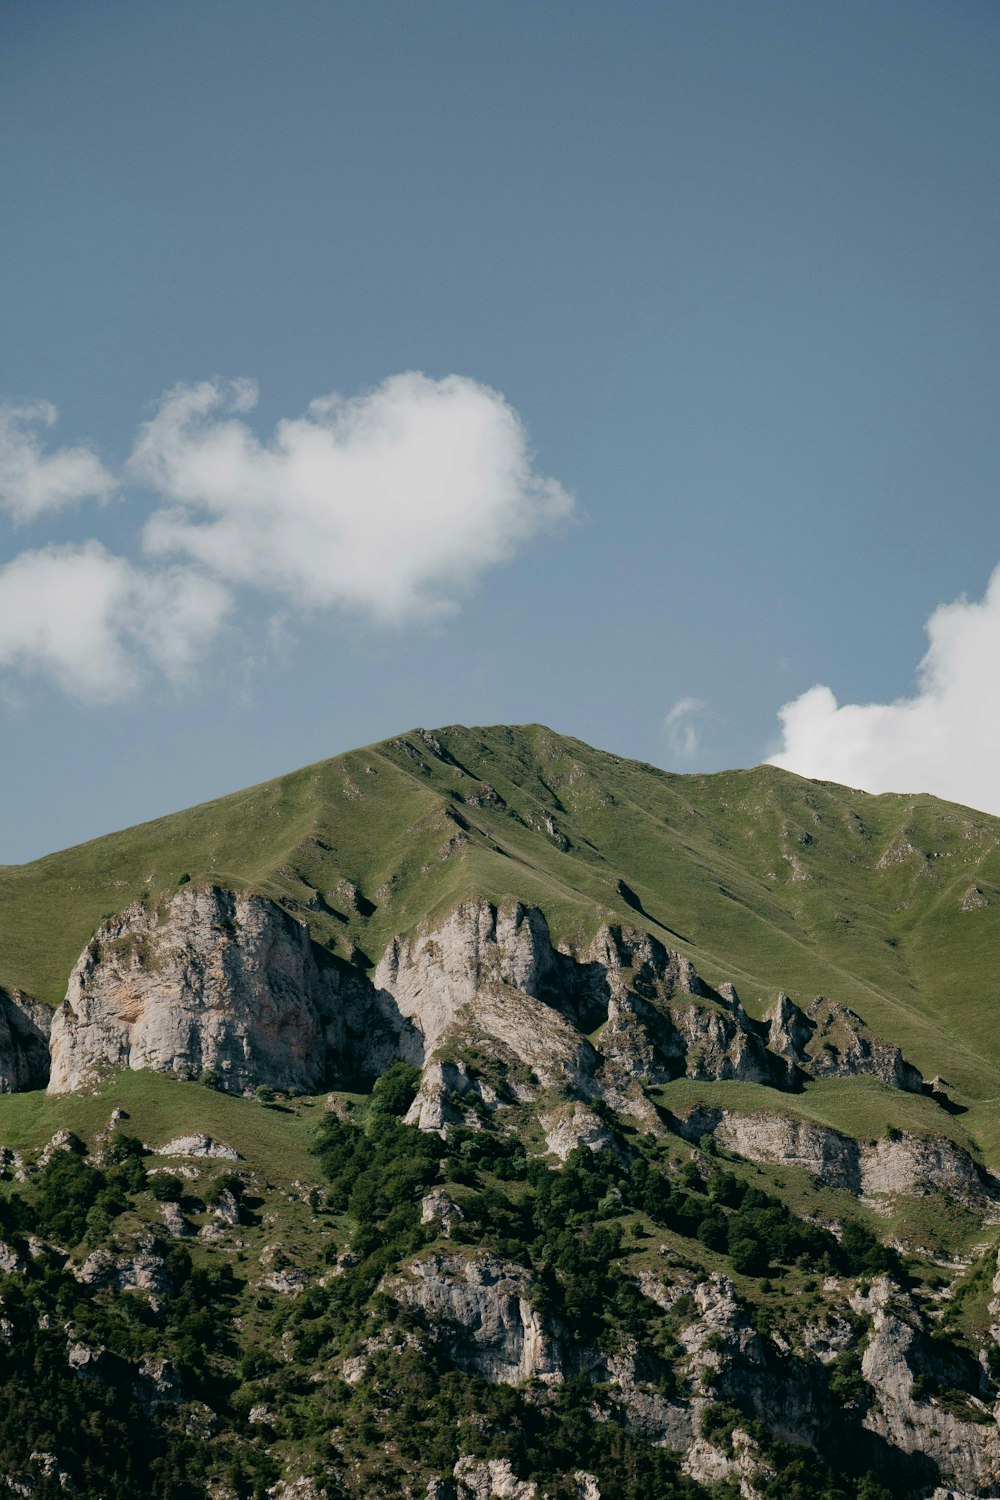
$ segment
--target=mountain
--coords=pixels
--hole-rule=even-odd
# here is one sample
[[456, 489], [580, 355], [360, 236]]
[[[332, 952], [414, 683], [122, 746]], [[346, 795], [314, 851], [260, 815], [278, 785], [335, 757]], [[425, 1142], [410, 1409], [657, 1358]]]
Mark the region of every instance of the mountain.
[[12, 1493], [319, 1496], [548, 1497], [847, 1495], [1000, 1494], [998, 1233], [1000, 1049], [996, 1028], [1000, 820], [924, 796], [873, 796], [766, 767], [709, 776], [675, 776], [535, 726], [416, 730], [230, 796], [0, 873], [0, 1139], [8, 1182], [0, 1202], [0, 1366], [12, 1399], [0, 1426], [0, 1469]]

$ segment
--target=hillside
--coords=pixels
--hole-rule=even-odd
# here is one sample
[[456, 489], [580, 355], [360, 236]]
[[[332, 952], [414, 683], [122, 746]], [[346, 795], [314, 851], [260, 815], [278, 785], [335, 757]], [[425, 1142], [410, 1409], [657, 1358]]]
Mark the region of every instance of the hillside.
[[992, 1021], [1000, 995], [993, 957], [1000, 943], [1000, 820], [926, 796], [876, 796], [799, 778], [770, 766], [709, 776], [675, 775], [613, 756], [538, 726], [418, 731], [326, 761], [228, 797], [17, 867], [0, 867], [0, 982], [58, 1005], [74, 961], [103, 918], [136, 899], [157, 896], [185, 878], [262, 892], [308, 924], [315, 940], [362, 967], [376, 962], [392, 937], [408, 933], [466, 898], [519, 899], [543, 909], [556, 940], [582, 946], [602, 922], [625, 921], [689, 955], [708, 982], [734, 981], [749, 1012], [760, 1016], [780, 988], [802, 1002], [823, 993], [856, 1010], [873, 1029], [895, 1040], [926, 1077], [945, 1076], [992, 1160], [1000, 1145], [987, 1103], [1000, 1096], [1000, 1033]]
[[533, 726], [417, 731], [0, 874], [0, 1494], [147, 1500], [882, 1500], [1000, 1495], [1000, 1042], [992, 1025], [1000, 896], [1000, 821], [929, 797], [871, 796], [764, 767], [712, 776], [675, 776]]

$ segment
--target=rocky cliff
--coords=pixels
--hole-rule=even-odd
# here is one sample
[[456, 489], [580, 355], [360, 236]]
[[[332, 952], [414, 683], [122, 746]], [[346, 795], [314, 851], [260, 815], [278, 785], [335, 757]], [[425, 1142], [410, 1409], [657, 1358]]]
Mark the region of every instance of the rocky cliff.
[[606, 1096], [618, 1107], [626, 1109], [635, 1084], [653, 1085], [684, 1076], [705, 1081], [735, 1079], [795, 1090], [807, 1076], [872, 1076], [892, 1087], [920, 1092], [923, 1079], [894, 1046], [872, 1035], [858, 1015], [821, 997], [805, 1012], [783, 993], [766, 1019], [757, 1022], [746, 1013], [731, 983], [714, 990], [703, 982], [688, 959], [648, 934], [619, 926], [603, 926], [585, 952], [574, 954], [554, 947], [543, 913], [515, 902], [505, 908], [479, 901], [461, 904], [440, 923], [409, 938], [394, 940], [375, 969], [374, 982], [421, 1034], [426, 1058], [461, 1052], [462, 1045], [494, 1050], [500, 1059], [522, 1065], [540, 1086], [564, 1085], [584, 1097]]
[[[537, 1281], [524, 1266], [475, 1255], [422, 1258], [383, 1284], [382, 1290], [420, 1312], [429, 1337], [462, 1369], [495, 1384], [520, 1385], [533, 1380], [556, 1386], [584, 1372], [595, 1385], [594, 1418], [607, 1422], [616, 1411], [645, 1440], [681, 1454], [685, 1472], [702, 1483], [736, 1481], [743, 1496], [754, 1497], [770, 1473], [766, 1456], [750, 1433], [754, 1427], [800, 1449], [829, 1454], [851, 1443], [860, 1459], [893, 1482], [893, 1493], [907, 1493], [937, 1479], [967, 1495], [996, 1495], [1000, 1484], [1000, 1436], [988, 1395], [989, 1382], [971, 1367], [959, 1370], [962, 1355], [930, 1337], [920, 1311], [904, 1289], [885, 1276], [861, 1290], [829, 1279], [821, 1324], [793, 1316], [782, 1331], [761, 1332], [730, 1278], [715, 1273], [699, 1282], [668, 1260], [661, 1277], [643, 1273], [642, 1292], [668, 1310], [687, 1304], [688, 1320], [674, 1316], [676, 1351], [670, 1366], [671, 1396], [664, 1396], [665, 1364], [632, 1344], [612, 1353], [584, 1347], [532, 1307]], [[838, 1403], [834, 1375], [849, 1354], [857, 1363], [856, 1394], [847, 1409]], [[948, 1410], [926, 1387], [960, 1383], [963, 1411]], [[728, 1433], [711, 1414], [720, 1404], [730, 1415]], [[362, 1356], [350, 1378], [360, 1380], [367, 1366]], [[385, 1345], [373, 1340], [372, 1353]]]
[[[854, 1013], [822, 998], [803, 1011], [783, 993], [763, 1022], [748, 1017], [732, 984], [710, 989], [685, 956], [643, 932], [606, 925], [579, 955], [555, 948], [543, 912], [519, 903], [463, 902], [432, 928], [391, 942], [371, 977], [334, 959], [311, 940], [310, 928], [264, 897], [208, 887], [182, 889], [158, 905], [136, 903], [104, 923], [79, 958], [51, 1027], [51, 1092], [70, 1092], [116, 1066], [174, 1072], [186, 1078], [214, 1072], [230, 1092], [261, 1086], [313, 1090], [350, 1077], [376, 1076], [398, 1057], [428, 1068], [415, 1118], [431, 1129], [448, 1122], [449, 1099], [463, 1092], [495, 1104], [463, 1068], [470, 1047], [492, 1058], [505, 1071], [507, 1092], [522, 1098], [553, 1088], [643, 1113], [642, 1088], [674, 1079], [745, 1080], [780, 1089], [798, 1089], [804, 1077], [871, 1075], [894, 1087], [919, 1091], [923, 1080], [894, 1047], [872, 1036]], [[44, 1072], [44, 1015], [23, 998], [3, 1001], [0, 1011], [0, 1061], [6, 1057], [6, 1087], [38, 1086]]]
[[748, 1113], [704, 1106], [671, 1121], [674, 1129], [693, 1143], [710, 1136], [724, 1149], [749, 1161], [804, 1168], [825, 1185], [873, 1201], [898, 1196], [923, 1196], [935, 1189], [991, 1223], [1000, 1216], [1000, 1181], [987, 1172], [964, 1150], [943, 1136], [925, 1136], [899, 1131], [876, 1141], [864, 1142], [812, 1121], [764, 1110]]
[[405, 1275], [388, 1279], [383, 1289], [403, 1302], [421, 1309], [428, 1316], [450, 1358], [461, 1368], [473, 1371], [494, 1383], [515, 1384], [531, 1380], [562, 1380], [565, 1369], [557, 1342], [530, 1300], [533, 1279], [525, 1268], [490, 1256], [449, 1256], [416, 1261], [407, 1267]]
[[256, 1086], [314, 1091], [342, 1077], [377, 1074], [398, 1057], [421, 1051], [406, 1026], [363, 977], [324, 955], [311, 941], [309, 930], [267, 899], [212, 887], [184, 888], [157, 908], [136, 903], [104, 923], [83, 952], [71, 976], [65, 1001], [52, 1018], [50, 1093], [65, 1093], [92, 1083], [112, 1068], [149, 1069], [191, 1078], [210, 1072], [230, 1092], [252, 1091]]
[[0, 1093], [45, 1088], [49, 1074], [49, 1036], [53, 1015], [49, 1008], [18, 990], [9, 993], [0, 988]]

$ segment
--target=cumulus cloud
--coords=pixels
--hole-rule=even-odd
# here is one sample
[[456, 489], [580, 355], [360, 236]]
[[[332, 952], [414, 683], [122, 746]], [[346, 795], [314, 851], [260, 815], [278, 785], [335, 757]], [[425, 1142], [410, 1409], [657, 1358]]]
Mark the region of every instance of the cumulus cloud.
[[414, 372], [392, 376], [371, 392], [348, 400], [332, 394], [312, 402], [303, 416], [279, 421], [272, 441], [262, 444], [243, 418], [257, 399], [254, 386], [246, 381], [225, 387], [213, 381], [173, 390], [142, 430], [130, 461], [129, 473], [164, 501], [146, 525], [145, 545], [152, 556], [187, 556], [229, 583], [268, 589], [303, 607], [353, 607], [386, 624], [428, 618], [447, 611], [485, 569], [508, 559], [534, 535], [572, 512], [572, 499], [557, 481], [536, 474], [521, 419], [499, 393], [466, 377], [435, 380]]
[[115, 490], [114, 478], [91, 449], [81, 446], [44, 452], [39, 431], [51, 427], [57, 419], [57, 409], [47, 401], [24, 406], [0, 405], [0, 505], [17, 522], [31, 521], [44, 513], [87, 499], [106, 500]]
[[125, 697], [137, 687], [151, 663], [177, 682], [188, 674], [198, 653], [214, 634], [229, 605], [229, 594], [217, 583], [186, 567], [144, 570], [90, 542], [77, 546], [52, 546], [22, 553], [0, 570], [0, 666], [51, 679], [67, 693], [83, 701], [106, 703]]
[[253, 382], [206, 382], [169, 391], [139, 433], [130, 460], [114, 475], [88, 446], [44, 450], [44, 433], [57, 419], [54, 406], [0, 406], [0, 508], [15, 522], [33, 520], [82, 499], [104, 500], [125, 485], [142, 486], [155, 498], [144, 531], [145, 562], [114, 555], [95, 541], [25, 551], [0, 568], [0, 667], [47, 678], [78, 699], [102, 703], [124, 698], [157, 670], [175, 681], [184, 678], [215, 635], [240, 585], [271, 592], [273, 621], [294, 620], [296, 609], [336, 606], [357, 610], [383, 623], [428, 619], [450, 609], [484, 570], [509, 558], [536, 533], [571, 513], [572, 499], [557, 482], [536, 474], [521, 419], [499, 393], [456, 375], [438, 381], [414, 372], [392, 377], [366, 395], [350, 399], [328, 396], [312, 402], [302, 417], [280, 421], [270, 442], [260, 441], [245, 419], [258, 400]]
[[917, 692], [889, 704], [839, 705], [827, 686], [815, 686], [779, 710], [784, 739], [771, 762], [806, 776], [836, 781], [871, 791], [927, 792], [1000, 815], [1000, 566], [994, 571], [983, 601], [958, 600], [938, 607], [927, 621], [928, 649], [918, 667]]
[[664, 728], [670, 748], [674, 755], [681, 758], [689, 758], [698, 752], [700, 744], [700, 727], [695, 720], [703, 712], [706, 706], [702, 700], [692, 697], [683, 697], [674, 703], [664, 719]]

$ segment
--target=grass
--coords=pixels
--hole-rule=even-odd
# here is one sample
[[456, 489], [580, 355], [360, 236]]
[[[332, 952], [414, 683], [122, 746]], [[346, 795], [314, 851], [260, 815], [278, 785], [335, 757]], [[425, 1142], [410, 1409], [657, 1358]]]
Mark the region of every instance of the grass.
[[[160, 1073], [121, 1071], [90, 1092], [52, 1097], [40, 1092], [0, 1096], [0, 1144], [30, 1156], [47, 1143], [57, 1131], [66, 1127], [92, 1147], [98, 1132], [106, 1128], [113, 1108], [123, 1108], [129, 1116], [118, 1128], [155, 1149], [182, 1135], [201, 1133], [236, 1149], [241, 1159], [183, 1158], [183, 1165], [195, 1173], [185, 1186], [198, 1195], [224, 1175], [236, 1171], [250, 1184], [250, 1197], [259, 1207], [220, 1248], [194, 1238], [183, 1241], [199, 1261], [212, 1265], [220, 1254], [242, 1265], [241, 1276], [253, 1271], [266, 1245], [276, 1246], [290, 1263], [312, 1269], [322, 1264], [322, 1254], [331, 1236], [344, 1236], [327, 1216], [318, 1220], [308, 1203], [311, 1188], [323, 1190], [326, 1183], [310, 1148], [323, 1115], [323, 1098], [298, 1098], [270, 1108], [256, 1101], [223, 1095], [197, 1083], [186, 1083]], [[114, 1224], [116, 1238], [145, 1228], [163, 1234], [159, 1207], [150, 1200], [143, 1205], [139, 1218], [132, 1211]], [[147, 1158], [146, 1167], [173, 1171], [179, 1160]], [[195, 1231], [212, 1219], [211, 1212], [193, 1215], [190, 1221]]]
[[[107, 1124], [113, 1108], [121, 1108], [129, 1115], [121, 1128], [154, 1149], [177, 1137], [196, 1133], [207, 1135], [238, 1150], [244, 1167], [263, 1181], [286, 1184], [298, 1180], [321, 1181], [320, 1175], [309, 1149], [323, 1108], [321, 1099], [299, 1099], [273, 1109], [255, 1101], [225, 1095], [196, 1083], [186, 1083], [160, 1073], [121, 1071], [95, 1089], [71, 1095], [50, 1096], [40, 1091], [0, 1096], [0, 1144], [23, 1153], [35, 1151], [47, 1143], [57, 1131], [66, 1127], [88, 1143]], [[226, 1163], [211, 1161], [212, 1168], [225, 1169]]]
[[[0, 866], [0, 982], [58, 1004], [74, 961], [103, 917], [136, 899], [162, 900], [185, 878], [262, 891], [309, 925], [317, 942], [361, 965], [376, 961], [389, 941], [473, 897], [530, 902], [544, 909], [556, 940], [584, 948], [603, 920], [639, 926], [687, 954], [710, 983], [733, 979], [750, 1013], [762, 1015], [780, 987], [805, 1004], [820, 992], [850, 1006], [929, 1076], [942, 1074], [967, 1115], [933, 1114], [937, 1133], [967, 1132], [991, 1161], [1000, 1158], [1000, 1035], [995, 954], [1000, 946], [1000, 820], [925, 796], [873, 796], [764, 767], [709, 776], [679, 776], [608, 754], [537, 725], [411, 732], [214, 801], [20, 866]], [[912, 1110], [921, 1129], [925, 1100], [899, 1104], [861, 1091], [850, 1099], [882, 1129], [892, 1109]], [[809, 1089], [800, 1107], [837, 1112], [836, 1096]], [[963, 897], [974, 885], [987, 904], [963, 911]]]
[[946, 1136], [975, 1156], [980, 1153], [977, 1143], [962, 1123], [963, 1117], [950, 1116], [928, 1097], [896, 1091], [871, 1078], [828, 1078], [807, 1083], [801, 1094], [784, 1094], [764, 1085], [735, 1081], [705, 1082], [681, 1078], [651, 1091], [659, 1104], [677, 1114], [685, 1115], [699, 1104], [740, 1112], [766, 1111], [824, 1124], [846, 1136], [862, 1142], [873, 1141], [885, 1136], [890, 1127], [926, 1136]]

